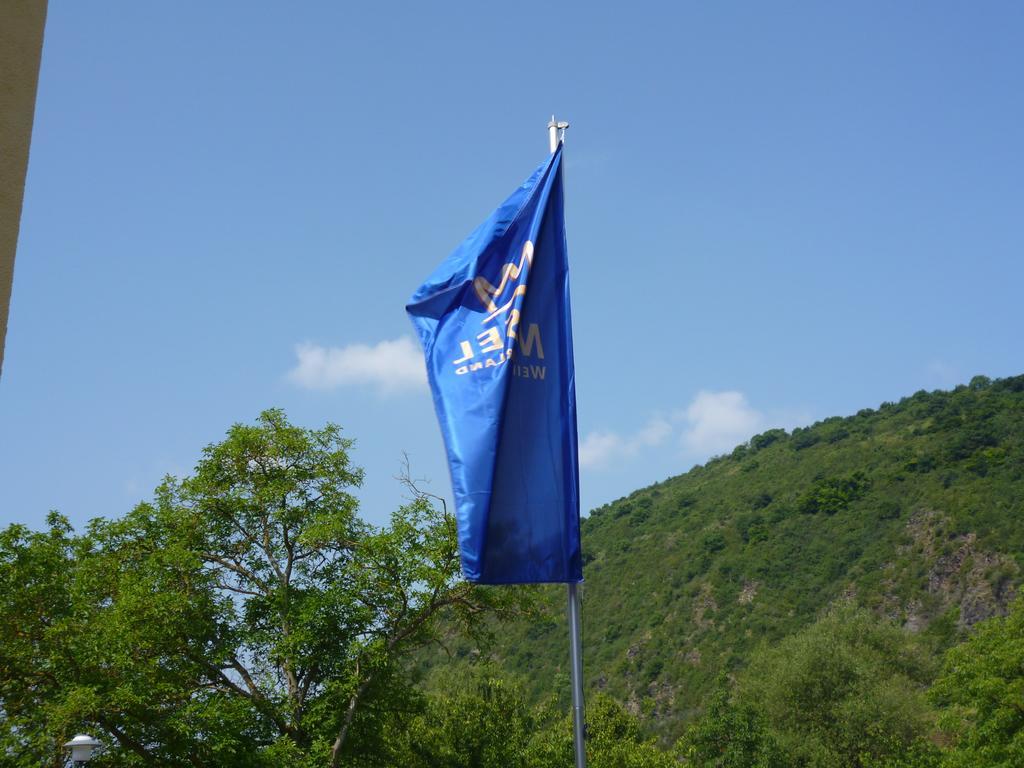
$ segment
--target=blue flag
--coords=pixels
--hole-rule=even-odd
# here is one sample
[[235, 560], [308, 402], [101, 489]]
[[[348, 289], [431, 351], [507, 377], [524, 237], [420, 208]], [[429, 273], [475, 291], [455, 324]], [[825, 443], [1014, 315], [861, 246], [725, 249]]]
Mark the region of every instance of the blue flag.
[[455, 250], [414, 294], [406, 308], [422, 342], [435, 406], [446, 446], [455, 497], [457, 527], [464, 577], [473, 582], [493, 584], [581, 581], [577, 427], [561, 173], [561, 147], [552, 155]]

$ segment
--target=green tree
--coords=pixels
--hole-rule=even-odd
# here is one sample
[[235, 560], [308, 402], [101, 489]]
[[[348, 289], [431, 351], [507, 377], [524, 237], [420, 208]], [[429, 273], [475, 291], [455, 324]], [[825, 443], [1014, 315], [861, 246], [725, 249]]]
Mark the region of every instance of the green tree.
[[774, 737], [766, 727], [762, 717], [751, 704], [734, 702], [730, 696], [727, 679], [723, 674], [718, 681], [718, 688], [711, 697], [702, 717], [688, 728], [680, 743], [680, 750], [689, 765], [701, 768], [787, 768], [788, 762]]
[[[597, 694], [586, 701], [586, 746], [589, 768], [674, 768], [679, 765], [673, 756], [657, 748], [653, 741], [645, 738], [641, 731], [640, 722], [611, 697], [605, 694]], [[539, 710], [537, 721], [549, 723], [546, 727], [538, 729], [527, 750], [527, 764], [532, 768], [560, 768], [574, 764], [574, 746], [571, 714], [560, 718], [554, 715], [554, 707]]]
[[806, 514], [815, 514], [822, 513], [833, 515], [846, 509], [850, 503], [862, 497], [869, 486], [869, 482], [865, 473], [860, 470], [848, 477], [825, 480], [816, 483], [812, 488], [799, 498], [797, 505], [799, 512]]
[[73, 542], [68, 521], [54, 512], [48, 516], [49, 531], [37, 534], [20, 525], [13, 525], [0, 532], [0, 688], [0, 753], [11, 766], [60, 766], [58, 755], [62, 738], [73, 727], [62, 720], [59, 710], [46, 717], [38, 717], [49, 705], [52, 692], [60, 686], [61, 669], [49, 658], [41, 664], [43, 655], [48, 656], [49, 639], [59, 625], [73, 625], [71, 597], [71, 565], [74, 561]]
[[192, 478], [165, 480], [150, 503], [141, 504], [122, 520], [94, 520], [84, 535], [74, 536], [64, 519], [51, 516], [49, 532], [37, 534], [15, 525], [0, 536], [0, 672], [0, 704], [5, 752], [26, 755], [23, 765], [59, 764], [55, 745], [76, 729], [100, 730], [112, 747], [97, 765], [234, 766], [388, 765], [385, 726], [417, 709], [405, 667], [411, 653], [437, 639], [442, 617], [447, 631], [485, 635], [485, 617], [505, 617], [526, 605], [524, 591], [480, 589], [461, 580], [453, 519], [408, 481], [412, 497], [382, 529], [359, 520], [354, 491], [363, 475], [349, 460], [350, 443], [335, 424], [313, 431], [291, 425], [280, 410], [269, 410], [252, 425], [233, 425], [224, 441], [207, 447]]
[[538, 725], [519, 685], [505, 678], [492, 668], [463, 667], [454, 673], [438, 674], [421, 712], [392, 735], [392, 741], [402, 744], [395, 764], [410, 768], [531, 768], [526, 757], [526, 747], [532, 733]]
[[[391, 733], [391, 743], [401, 745], [393, 753], [393, 764], [409, 768], [563, 768], [574, 763], [572, 716], [559, 706], [557, 693], [530, 708], [522, 686], [489, 664], [458, 667], [455, 673], [437, 673], [431, 683], [423, 711]], [[673, 768], [679, 764], [672, 755], [661, 750], [642, 735], [640, 721], [607, 695], [597, 694], [587, 704], [587, 752], [589, 768]]]
[[1024, 765], [1024, 596], [1019, 596], [1008, 616], [989, 620], [977, 625], [971, 638], [947, 651], [942, 672], [930, 693], [934, 702], [943, 707], [939, 725], [952, 736], [953, 744], [943, 765], [952, 768], [983, 766], [987, 768], [1007, 768]]
[[[724, 747], [750, 755], [758, 753], [744, 742], [754, 726], [763, 727], [768, 734], [757, 734], [756, 745], [777, 743], [787, 757], [787, 765], [816, 767], [898, 765], [905, 754], [928, 755], [934, 751], [927, 742], [933, 718], [924, 693], [932, 671], [927, 651], [913, 636], [863, 610], [841, 604], [806, 629], [754, 654], [735, 691], [735, 706], [725, 714], [739, 719], [736, 737], [724, 739]], [[716, 732], [704, 724], [703, 731]], [[717, 716], [713, 706], [708, 716]]]

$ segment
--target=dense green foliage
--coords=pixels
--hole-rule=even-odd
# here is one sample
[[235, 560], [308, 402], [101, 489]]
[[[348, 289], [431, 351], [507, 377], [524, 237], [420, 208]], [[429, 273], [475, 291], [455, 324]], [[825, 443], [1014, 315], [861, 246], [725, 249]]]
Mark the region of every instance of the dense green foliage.
[[787, 756], [775, 737], [768, 728], [763, 715], [750, 702], [734, 700], [729, 690], [728, 680], [723, 674], [718, 681], [718, 688], [709, 698], [704, 712], [700, 719], [689, 727], [680, 743], [681, 751], [688, 763], [696, 768], [783, 768], [788, 766]]
[[[848, 604], [837, 606], [812, 625], [772, 647], [757, 650], [728, 698], [720, 691], [703, 717], [685, 734], [686, 752], [697, 766], [727, 765], [736, 768], [775, 765], [814, 768], [882, 766], [904, 759], [908, 754], [923, 755], [938, 751], [927, 741], [934, 728], [924, 689], [932, 676], [933, 660], [917, 637]], [[729, 760], [718, 762], [722, 753], [732, 753]]]
[[[497, 671], [486, 667], [465, 669], [455, 675], [443, 674], [426, 697], [423, 710], [399, 731], [392, 733], [393, 764], [413, 768], [561, 768], [573, 764], [572, 720], [552, 698], [530, 707], [519, 685]], [[589, 768], [671, 768], [678, 763], [642, 735], [639, 721], [608, 696], [597, 695], [589, 704], [587, 713], [588, 761]]]
[[[15, 524], [0, 533], [0, 761], [13, 766], [61, 766], [60, 743], [77, 731], [95, 732], [110, 746], [94, 766], [315, 766], [553, 768], [573, 764], [562, 590], [479, 589], [460, 580], [452, 519], [408, 479], [409, 500], [382, 529], [359, 520], [354, 492], [361, 480], [338, 426], [303, 430], [269, 410], [207, 449], [191, 478], [165, 480], [153, 498], [119, 519], [96, 520], [78, 534], [55, 512], [42, 533]], [[771, 429], [725, 456], [595, 511], [584, 522], [584, 648], [588, 693], [588, 753], [590, 768], [951, 768], [1024, 766], [1024, 596], [1014, 602], [1024, 558], [1024, 379], [977, 379], [950, 392], [925, 393], [789, 433]]]
[[944, 767], [949, 768], [966, 768], [977, 766], [1004, 768], [1024, 765], [1024, 597], [1019, 597], [1009, 617], [993, 619], [978, 626], [972, 637], [948, 652], [942, 674], [931, 691], [933, 701], [942, 708], [941, 724], [954, 740]]
[[723, 677], [701, 716], [689, 726], [679, 745], [687, 765], [702, 768], [802, 768], [844, 766], [855, 768], [1009, 768], [1024, 765], [1024, 598], [1019, 596], [1007, 617], [995, 617], [978, 624], [966, 641], [947, 650], [937, 679], [929, 685], [936, 665], [922, 637], [898, 628], [890, 622], [848, 604], [836, 606], [815, 623], [770, 648], [760, 648], [732, 685]]
[[[980, 377], [952, 391], [923, 392], [846, 418], [831, 418], [792, 433], [772, 429], [727, 455], [593, 511], [584, 522], [584, 653], [588, 690], [606, 692], [642, 715], [648, 729], [670, 744], [701, 710], [720, 673], [741, 671], [763, 643], [776, 643], [809, 625], [832, 603], [844, 599], [918, 633], [926, 651], [936, 657], [978, 621], [1005, 612], [1024, 566], [1024, 376], [993, 381]], [[506, 668], [531, 681], [528, 693], [535, 699], [547, 694], [551, 678], [564, 668], [566, 653], [562, 589], [550, 589], [546, 622], [533, 621], [505, 631], [494, 658]]]
[[378, 529], [359, 520], [352, 491], [362, 476], [348, 461], [349, 442], [335, 425], [310, 431], [291, 426], [280, 411], [267, 411], [255, 425], [235, 425], [223, 442], [207, 447], [194, 475], [181, 482], [168, 477], [149, 502], [118, 520], [95, 519], [84, 534], [75, 535], [62, 517], [51, 515], [49, 532], [35, 533], [15, 524], [0, 534], [0, 744], [7, 766], [62, 765], [59, 744], [81, 729], [93, 732], [112, 747], [95, 765], [227, 766], [390, 765], [382, 735], [417, 699], [404, 665], [410, 653], [435, 640], [437, 619], [474, 635], [483, 616], [501, 616], [519, 607], [519, 590], [480, 590], [460, 579], [453, 520], [410, 484], [414, 499], [394, 513], [390, 526]]

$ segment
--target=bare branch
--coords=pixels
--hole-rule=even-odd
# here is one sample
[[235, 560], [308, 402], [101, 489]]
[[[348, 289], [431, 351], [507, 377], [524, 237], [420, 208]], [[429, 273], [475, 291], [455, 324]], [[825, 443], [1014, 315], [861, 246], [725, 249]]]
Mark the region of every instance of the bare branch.
[[114, 736], [117, 741], [123, 746], [139, 755], [149, 763], [153, 763], [155, 757], [141, 743], [133, 739], [106, 718], [102, 716], [98, 716], [97, 721], [101, 726]]
[[222, 580], [218, 580], [216, 584], [218, 588], [233, 592], [239, 594], [257, 597], [262, 597], [263, 593], [245, 589], [235, 585], [228, 584]]
[[214, 553], [208, 552], [199, 552], [200, 557], [209, 562], [216, 563], [229, 570], [248, 579], [268, 591], [270, 586], [254, 573], [236, 560], [223, 558]]
[[426, 491], [421, 487], [423, 483], [429, 482], [428, 478], [413, 478], [411, 474], [410, 461], [407, 451], [402, 451], [403, 457], [399, 474], [393, 478], [397, 480], [403, 485], [412, 496], [414, 500], [419, 499], [433, 499], [441, 503], [443, 515], [448, 518], [447, 504], [445, 498], [436, 494]]

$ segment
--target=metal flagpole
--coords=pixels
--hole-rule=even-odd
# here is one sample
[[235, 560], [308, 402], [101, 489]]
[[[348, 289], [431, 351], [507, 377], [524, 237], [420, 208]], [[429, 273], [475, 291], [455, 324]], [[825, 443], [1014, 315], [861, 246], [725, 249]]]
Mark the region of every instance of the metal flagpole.
[[[568, 583], [567, 588], [568, 606], [567, 610], [570, 634], [570, 656], [575, 752], [575, 768], [586, 768], [585, 737], [585, 715], [582, 678], [583, 674], [581, 638], [580, 603], [577, 583]], [[556, 122], [554, 115], [548, 124], [550, 153], [554, 153], [560, 141], [564, 140], [564, 132], [569, 126], [568, 122]]]
[[577, 583], [568, 583], [568, 613], [570, 629], [570, 654], [574, 726], [575, 764], [576, 768], [586, 768], [585, 739], [585, 719], [582, 676], [583, 672], [581, 642], [580, 606]]

